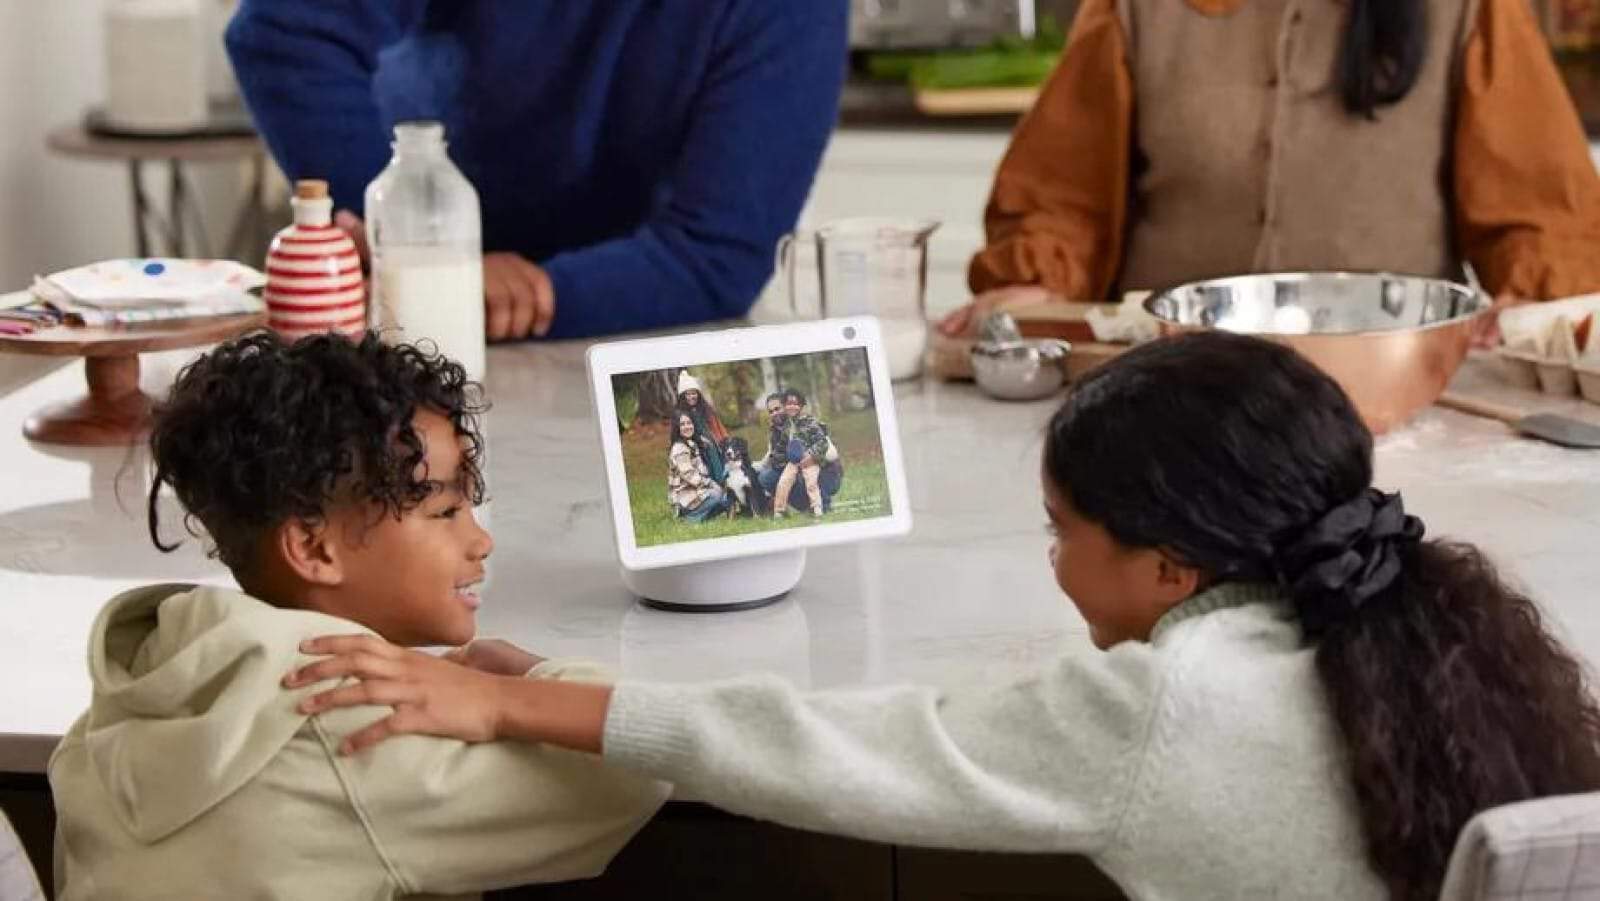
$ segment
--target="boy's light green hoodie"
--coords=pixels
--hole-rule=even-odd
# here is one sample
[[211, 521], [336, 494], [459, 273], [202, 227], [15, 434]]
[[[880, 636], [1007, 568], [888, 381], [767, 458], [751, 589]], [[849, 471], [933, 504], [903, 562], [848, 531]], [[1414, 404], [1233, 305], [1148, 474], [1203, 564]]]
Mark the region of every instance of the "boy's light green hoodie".
[[[298, 700], [333, 683], [286, 692], [279, 681], [291, 669], [310, 660], [297, 649], [306, 637], [369, 631], [334, 616], [276, 608], [235, 590], [164, 584], [122, 594], [103, 609], [92, 631], [89, 658], [94, 693], [89, 711], [75, 723], [52, 757], [49, 776], [58, 812], [56, 860], [58, 894], [61, 901], [176, 898], [383, 899], [423, 893], [458, 894], [529, 882], [568, 880], [595, 875], [665, 800], [670, 788], [608, 767], [592, 756], [523, 743], [468, 744], [434, 737], [400, 736], [350, 758], [336, 755], [340, 739], [389, 713], [389, 707], [357, 708], [307, 717], [294, 711]], [[599, 678], [592, 668], [545, 662], [528, 675], [535, 678]]]

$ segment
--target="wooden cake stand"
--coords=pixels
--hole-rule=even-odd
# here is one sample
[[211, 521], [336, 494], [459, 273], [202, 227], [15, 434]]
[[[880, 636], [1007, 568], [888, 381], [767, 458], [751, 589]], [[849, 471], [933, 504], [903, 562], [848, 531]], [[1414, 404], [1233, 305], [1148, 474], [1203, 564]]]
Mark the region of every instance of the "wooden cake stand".
[[40, 409], [24, 421], [23, 432], [30, 440], [65, 445], [124, 445], [136, 443], [148, 432], [153, 399], [139, 388], [139, 354], [211, 344], [265, 325], [267, 315], [261, 313], [186, 321], [179, 324], [118, 329], [58, 326], [23, 336], [0, 335], [0, 351], [53, 356], [84, 356], [88, 395]]

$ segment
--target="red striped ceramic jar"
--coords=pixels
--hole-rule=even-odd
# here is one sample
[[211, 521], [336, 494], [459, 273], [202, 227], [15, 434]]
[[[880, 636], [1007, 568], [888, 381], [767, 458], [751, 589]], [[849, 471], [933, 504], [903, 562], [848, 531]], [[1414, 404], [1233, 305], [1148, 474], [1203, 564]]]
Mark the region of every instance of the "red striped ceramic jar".
[[270, 327], [289, 342], [313, 333], [331, 331], [358, 338], [366, 328], [365, 287], [359, 257], [352, 239], [332, 225], [332, 205], [326, 182], [315, 180], [298, 181], [291, 201], [295, 223], [276, 234], [268, 253], [265, 295]]

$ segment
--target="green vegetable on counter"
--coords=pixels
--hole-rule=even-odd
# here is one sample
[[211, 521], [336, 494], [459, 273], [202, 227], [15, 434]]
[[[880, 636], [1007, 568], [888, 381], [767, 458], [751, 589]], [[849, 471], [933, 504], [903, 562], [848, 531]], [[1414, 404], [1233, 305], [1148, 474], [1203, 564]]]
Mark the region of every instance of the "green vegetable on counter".
[[918, 90], [994, 87], [1028, 87], [1043, 83], [1056, 63], [1065, 44], [1065, 33], [1052, 17], [1044, 17], [1034, 38], [1007, 37], [999, 39], [988, 47], [972, 50], [955, 50], [932, 53], [881, 52], [869, 55], [865, 61], [867, 73], [875, 79], [906, 82]]
[[918, 62], [910, 71], [908, 82], [918, 90], [994, 87], [1030, 87], [1043, 83], [1059, 58], [1055, 54], [1045, 55], [1034, 53], [1019, 55], [994, 52], [928, 59]]

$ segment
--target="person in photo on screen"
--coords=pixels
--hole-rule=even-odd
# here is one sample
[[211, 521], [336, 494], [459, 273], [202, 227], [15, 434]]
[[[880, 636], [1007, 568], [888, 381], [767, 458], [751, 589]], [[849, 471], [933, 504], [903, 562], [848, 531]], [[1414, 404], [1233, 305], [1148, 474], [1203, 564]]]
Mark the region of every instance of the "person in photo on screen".
[[[762, 485], [769, 495], [775, 488], [778, 475], [782, 469], [781, 461], [782, 455], [779, 451], [779, 432], [778, 428], [783, 416], [783, 402], [781, 392], [773, 392], [766, 397], [764, 404], [768, 419], [769, 443], [766, 455], [754, 464], [754, 468], [763, 481]], [[766, 480], [768, 471], [773, 473], [770, 483]]]
[[715, 447], [700, 431], [693, 417], [684, 411], [675, 415], [673, 434], [668, 456], [668, 499], [677, 518], [699, 523], [727, 510], [729, 500], [726, 493], [711, 475], [707, 459]]
[[[770, 394], [765, 402], [769, 420], [769, 447], [767, 456], [756, 465], [761, 487], [769, 497], [775, 497], [780, 478], [787, 464], [787, 449], [790, 440], [787, 429], [783, 392]], [[829, 435], [818, 478], [824, 513], [831, 511], [833, 498], [841, 489], [844, 473], [842, 458]], [[804, 480], [795, 480], [789, 492], [788, 506], [795, 509], [810, 512], [812, 508]], [[826, 424], [820, 424], [825, 436], [829, 434]]]
[[784, 462], [775, 486], [773, 508], [775, 517], [787, 516], [791, 491], [795, 488], [797, 477], [803, 481], [810, 513], [815, 518], [821, 518], [825, 512], [820, 480], [823, 461], [830, 449], [831, 443], [823, 425], [806, 410], [806, 398], [799, 390], [789, 389], [783, 393], [784, 420], [781, 427]]
[[689, 415], [694, 421], [698, 434], [707, 439], [703, 444], [708, 445], [703, 450], [708, 470], [713, 481], [723, 484], [726, 477], [726, 465], [720, 450], [730, 434], [722, 422], [709, 395], [703, 389], [699, 381], [684, 369], [679, 374], [677, 381], [677, 392], [676, 413]]

